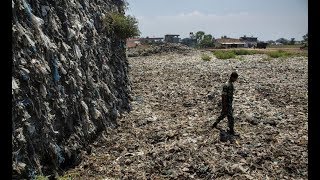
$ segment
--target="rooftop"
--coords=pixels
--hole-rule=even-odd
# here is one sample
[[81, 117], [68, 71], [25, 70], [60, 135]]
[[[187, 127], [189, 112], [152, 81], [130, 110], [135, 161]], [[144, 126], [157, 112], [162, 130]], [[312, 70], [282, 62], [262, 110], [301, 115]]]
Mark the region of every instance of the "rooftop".
[[179, 36], [181, 35], [171, 34], [167, 34], [164, 36]]

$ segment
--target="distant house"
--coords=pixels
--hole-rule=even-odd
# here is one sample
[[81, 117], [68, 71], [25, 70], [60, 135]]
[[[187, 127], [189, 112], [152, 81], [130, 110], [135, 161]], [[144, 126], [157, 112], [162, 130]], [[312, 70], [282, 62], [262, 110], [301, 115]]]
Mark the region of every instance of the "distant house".
[[258, 41], [257, 39], [259, 38], [255, 37], [251, 37], [253, 36], [249, 37], [243, 36], [244, 37], [240, 37], [240, 40], [245, 43], [244, 47], [249, 48], [258, 46], [257, 45]]
[[223, 37], [219, 39], [215, 39], [215, 47], [226, 48], [237, 48], [244, 47], [246, 43], [241, 41], [240, 39], [231, 38], [225, 37]]
[[167, 34], [166, 36], [165, 34], [164, 40], [165, 42], [174, 43], [179, 43], [180, 41], [179, 35], [180, 37], [180, 35], [171, 34]]
[[126, 44], [127, 48], [131, 48], [136, 47], [141, 44], [141, 39], [139, 38], [130, 38], [126, 40]]

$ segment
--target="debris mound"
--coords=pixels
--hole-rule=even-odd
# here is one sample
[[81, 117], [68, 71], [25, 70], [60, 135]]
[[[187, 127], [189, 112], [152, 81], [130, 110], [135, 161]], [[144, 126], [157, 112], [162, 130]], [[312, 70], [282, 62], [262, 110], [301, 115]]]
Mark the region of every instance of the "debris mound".
[[191, 51], [193, 49], [183, 44], [171, 43], [164, 43], [162, 44], [154, 45], [138, 47], [134, 48], [129, 48], [127, 51], [128, 57], [147, 56], [155, 54], [160, 54], [173, 52], [180, 53], [187, 53]]

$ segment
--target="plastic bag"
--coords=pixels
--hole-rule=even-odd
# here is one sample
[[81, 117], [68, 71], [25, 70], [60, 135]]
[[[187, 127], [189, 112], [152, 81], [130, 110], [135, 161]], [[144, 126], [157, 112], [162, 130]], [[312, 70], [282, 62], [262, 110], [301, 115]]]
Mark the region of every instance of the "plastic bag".
[[74, 45], [75, 53], [77, 58], [80, 59], [82, 56], [81, 52], [78, 46], [76, 44]]
[[68, 38], [69, 40], [76, 36], [76, 33], [73, 29], [69, 28], [68, 29]]
[[12, 78], [12, 88], [13, 90], [18, 89], [19, 89], [19, 86], [15, 79], [16, 78]]
[[34, 52], [36, 51], [36, 49], [35, 42], [32, 40], [31, 39], [27, 34], [24, 34], [30, 47], [31, 47]]
[[47, 11], [51, 10], [50, 9], [50, 7], [48, 6], [41, 6], [41, 10], [42, 16], [46, 16], [47, 15]]
[[40, 85], [40, 89], [41, 95], [45, 98], [47, 94], [47, 92], [46, 87], [42, 84]]
[[62, 43], [63, 48], [64, 46], [65, 51], [69, 51], [67, 50], [71, 49], [71, 47], [65, 43], [63, 41]]
[[48, 36], [46, 36], [40, 29], [39, 33], [40, 31], [40, 36], [43, 42], [47, 48], [50, 48], [57, 49], [57, 46], [53, 43], [51, 41]]
[[58, 67], [56, 58], [54, 59], [53, 60], [53, 76], [54, 82], [55, 82], [59, 81], [61, 77], [60, 76], [58, 72]]

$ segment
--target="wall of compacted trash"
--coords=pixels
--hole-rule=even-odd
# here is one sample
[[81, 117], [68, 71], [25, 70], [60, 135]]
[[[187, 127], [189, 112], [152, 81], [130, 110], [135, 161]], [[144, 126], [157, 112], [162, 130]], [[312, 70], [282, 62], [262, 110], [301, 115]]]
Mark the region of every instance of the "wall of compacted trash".
[[118, 0], [97, 0], [93, 1], [85, 0], [52, 1], [42, 0], [12, 0], [12, 51], [13, 55], [12, 78], [12, 155], [13, 177], [33, 178], [37, 175], [46, 175], [59, 174], [60, 171], [81, 161], [81, 155], [91, 141], [96, 138], [98, 134], [108, 127], [113, 127], [117, 126], [116, 118], [126, 111], [130, 111], [129, 98], [130, 88], [128, 78], [128, 64], [125, 52], [124, 42], [114, 36], [106, 36], [102, 27], [102, 18], [109, 12], [117, 12], [124, 13], [123, 6], [125, 2]]

